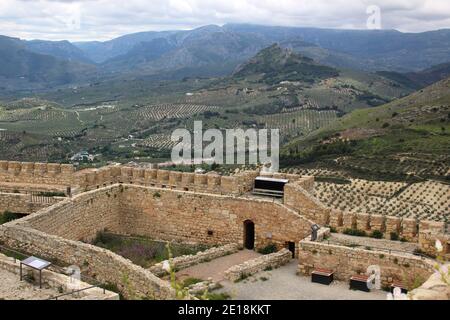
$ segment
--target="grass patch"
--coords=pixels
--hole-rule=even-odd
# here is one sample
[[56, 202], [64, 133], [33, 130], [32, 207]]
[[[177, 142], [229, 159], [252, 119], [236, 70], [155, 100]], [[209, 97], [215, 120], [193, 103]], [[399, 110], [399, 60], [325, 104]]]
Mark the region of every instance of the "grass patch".
[[202, 279], [194, 278], [186, 278], [183, 282], [183, 286], [184, 288], [189, 287], [192, 285], [202, 282], [204, 281]]
[[[99, 232], [94, 240], [92, 244], [109, 250], [130, 260], [135, 264], [147, 268], [154, 264], [169, 259], [165, 242], [156, 241], [143, 237], [129, 237], [103, 232]], [[171, 245], [172, 256], [175, 257], [186, 255], [196, 254], [196, 253], [207, 249], [210, 247], [203, 245], [193, 245], [173, 243]]]
[[249, 276], [249, 275], [245, 273], [243, 273], [239, 276], [240, 277], [233, 282], [238, 283], [250, 277]]
[[7, 223], [9, 222], [20, 218], [23, 217], [22, 215], [14, 213], [7, 211], [3, 212], [5, 213], [0, 214], [0, 225], [3, 224]]
[[268, 245], [258, 250], [259, 253], [265, 255], [271, 254], [277, 252], [277, 248], [275, 244], [268, 244]]
[[205, 297], [208, 300], [228, 300], [232, 297], [227, 293], [207, 293]]
[[383, 238], [383, 234], [382, 232], [378, 230], [374, 230], [371, 234], [370, 237], [376, 239], [381, 239]]
[[348, 228], [343, 231], [344, 234], [352, 236], [367, 237], [367, 233], [363, 230], [353, 229]]

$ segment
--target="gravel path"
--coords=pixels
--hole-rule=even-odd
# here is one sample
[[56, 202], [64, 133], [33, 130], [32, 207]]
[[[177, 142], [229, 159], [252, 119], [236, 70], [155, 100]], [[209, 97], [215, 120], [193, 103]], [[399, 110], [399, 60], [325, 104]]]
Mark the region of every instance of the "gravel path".
[[227, 281], [222, 281], [223, 288], [219, 291], [226, 292], [231, 295], [232, 299], [239, 300], [386, 300], [386, 293], [382, 291], [376, 291], [369, 293], [349, 290], [347, 283], [334, 281], [330, 286], [312, 283], [309, 277], [296, 276], [298, 261], [293, 259], [289, 264], [280, 268], [271, 271], [259, 273], [239, 283], [234, 283]]
[[241, 250], [234, 254], [229, 255], [215, 259], [209, 262], [207, 262], [184, 269], [180, 271], [176, 274], [179, 280], [183, 280], [191, 277], [205, 280], [209, 278], [216, 282], [222, 281], [224, 278], [224, 272], [228, 269], [233, 266], [258, 257], [261, 255], [255, 251], [249, 250]]

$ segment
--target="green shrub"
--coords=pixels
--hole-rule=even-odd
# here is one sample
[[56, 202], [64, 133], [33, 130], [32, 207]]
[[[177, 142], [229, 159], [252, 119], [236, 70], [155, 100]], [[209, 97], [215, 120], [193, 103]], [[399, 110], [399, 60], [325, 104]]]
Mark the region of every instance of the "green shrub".
[[347, 235], [353, 236], [366, 237], [367, 235], [366, 231], [355, 229], [346, 228], [348, 229], [346, 229], [342, 232]]
[[374, 230], [371, 235], [371, 237], [377, 239], [381, 239], [383, 238], [383, 234], [382, 232], [378, 230]]
[[199, 283], [203, 281], [202, 279], [194, 278], [186, 278], [183, 282], [183, 287], [188, 287], [197, 283]]
[[335, 227], [331, 226], [327, 226], [327, 228], [329, 228], [331, 233], [337, 233], [337, 229]]
[[397, 241], [399, 240], [399, 236], [398, 233], [394, 232], [391, 232], [390, 235], [390, 239], [393, 241]]
[[243, 274], [240, 274], [239, 278], [235, 280], [235, 284], [236, 283], [240, 282], [248, 278], [249, 276], [249, 275], [245, 273], [241, 273]]
[[66, 194], [63, 192], [40, 192], [36, 195], [40, 196], [49, 197], [66, 197]]
[[265, 255], [277, 252], [277, 248], [275, 244], [268, 244], [268, 245], [258, 250], [259, 253]]
[[2, 214], [0, 214], [0, 225], [17, 219], [20, 218], [20, 215], [7, 211], [6, 211]]
[[205, 297], [206, 300], [227, 300], [231, 298], [231, 296], [229, 294], [225, 293], [207, 293]]

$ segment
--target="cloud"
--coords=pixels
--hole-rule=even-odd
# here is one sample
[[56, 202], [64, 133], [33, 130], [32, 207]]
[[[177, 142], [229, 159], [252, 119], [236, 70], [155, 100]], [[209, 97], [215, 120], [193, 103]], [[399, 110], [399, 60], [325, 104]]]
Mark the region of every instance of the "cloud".
[[189, 29], [209, 24], [248, 23], [269, 25], [365, 29], [368, 16], [365, 10], [372, 5], [380, 6], [382, 27], [386, 29], [396, 29], [408, 32], [418, 32], [446, 28], [450, 28], [450, 0], [320, 0], [193, 0], [77, 0], [0, 0], [0, 29], [2, 34], [29, 39], [33, 38], [57, 40], [63, 39], [76, 40], [107, 40], [128, 33], [153, 30]]

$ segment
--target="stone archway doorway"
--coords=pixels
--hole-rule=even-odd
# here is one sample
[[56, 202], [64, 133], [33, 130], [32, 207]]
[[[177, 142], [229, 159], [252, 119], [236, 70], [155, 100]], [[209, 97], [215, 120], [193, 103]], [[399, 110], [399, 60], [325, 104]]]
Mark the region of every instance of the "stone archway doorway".
[[244, 248], [246, 249], [253, 250], [255, 245], [255, 226], [252, 220], [246, 220], [244, 223]]

